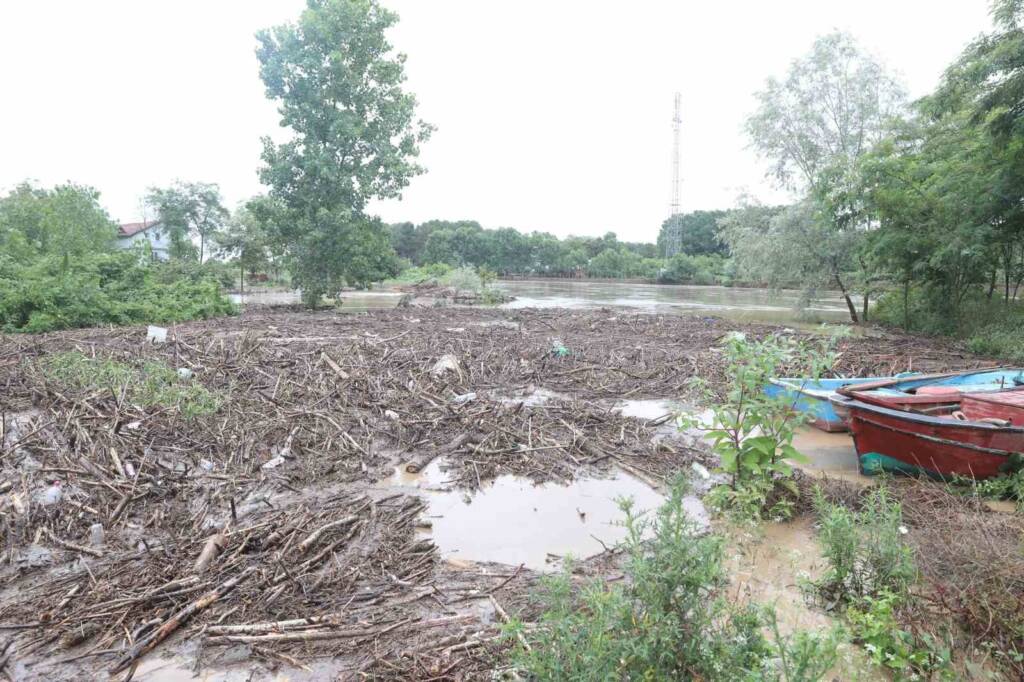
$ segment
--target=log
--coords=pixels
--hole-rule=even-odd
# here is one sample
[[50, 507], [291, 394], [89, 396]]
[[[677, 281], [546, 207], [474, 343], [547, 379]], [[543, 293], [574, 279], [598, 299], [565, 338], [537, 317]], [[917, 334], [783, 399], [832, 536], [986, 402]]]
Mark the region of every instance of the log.
[[227, 537], [222, 533], [218, 533], [209, 537], [206, 542], [203, 549], [195, 561], [193, 568], [193, 573], [198, 574], [202, 574], [208, 568], [210, 564], [223, 550], [227, 543]]

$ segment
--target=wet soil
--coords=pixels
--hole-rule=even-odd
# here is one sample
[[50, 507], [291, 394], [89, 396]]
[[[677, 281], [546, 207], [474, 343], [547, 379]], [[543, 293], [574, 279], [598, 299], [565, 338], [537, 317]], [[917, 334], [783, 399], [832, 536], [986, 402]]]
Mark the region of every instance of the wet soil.
[[[679, 472], [715, 466], [700, 440], [676, 433], [666, 418], [684, 400], [691, 377], [723, 382], [722, 339], [735, 329], [756, 336], [780, 329], [707, 318], [632, 314], [610, 310], [573, 312], [410, 308], [356, 315], [255, 310], [234, 318], [175, 325], [162, 345], [146, 345], [146, 328], [93, 329], [38, 336], [0, 337], [0, 409], [3, 427], [0, 461], [0, 668], [16, 680], [66, 680], [136, 673], [138, 679], [174, 679], [182, 664], [203, 679], [228, 679], [242, 669], [246, 679], [358, 678], [407, 679], [486, 678], [500, 659], [502, 614], [534, 619], [529, 595], [539, 576], [570, 554], [583, 558], [576, 570], [589, 575], [621, 575], [608, 548], [618, 539], [615, 498], [627, 493], [645, 507], [657, 505], [664, 482]], [[122, 390], [66, 386], [43, 371], [46, 359], [67, 351], [136, 367], [155, 361], [183, 370], [220, 400], [216, 412], [190, 417], [171, 406], [139, 406]], [[844, 340], [837, 373], [870, 374], [977, 366], [978, 360], [951, 347], [901, 336]], [[695, 498], [693, 516], [705, 521]]]

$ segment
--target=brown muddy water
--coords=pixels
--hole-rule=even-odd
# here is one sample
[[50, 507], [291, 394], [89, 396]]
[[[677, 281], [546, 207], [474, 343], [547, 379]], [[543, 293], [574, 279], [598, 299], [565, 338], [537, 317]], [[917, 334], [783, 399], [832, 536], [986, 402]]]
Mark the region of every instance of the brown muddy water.
[[745, 322], [760, 322], [793, 325], [827, 322], [840, 323], [848, 321], [849, 314], [842, 299], [832, 293], [822, 294], [800, 310], [801, 293], [793, 290], [772, 290], [760, 288], [739, 288], [716, 286], [663, 285], [572, 280], [510, 280], [497, 282], [499, 289], [517, 298], [502, 308], [551, 308], [590, 309], [605, 306], [618, 306], [636, 309], [641, 312], [715, 315]]
[[[435, 460], [419, 474], [409, 474], [402, 465], [389, 477], [380, 482], [382, 486], [413, 490], [426, 498], [429, 507], [421, 519], [420, 531], [437, 545], [443, 557], [453, 563], [492, 562], [523, 566], [538, 571], [552, 571], [563, 567], [565, 558], [584, 559], [600, 553], [624, 540], [627, 534], [619, 501], [627, 498], [632, 500], [634, 513], [648, 515], [665, 500], [660, 493], [629, 474], [619, 471], [609, 478], [580, 478], [566, 485], [551, 483], [537, 485], [525, 478], [503, 475], [471, 494], [447, 488], [443, 460]], [[698, 497], [690, 496], [685, 501], [687, 510], [697, 527], [707, 528], [711, 520]]]

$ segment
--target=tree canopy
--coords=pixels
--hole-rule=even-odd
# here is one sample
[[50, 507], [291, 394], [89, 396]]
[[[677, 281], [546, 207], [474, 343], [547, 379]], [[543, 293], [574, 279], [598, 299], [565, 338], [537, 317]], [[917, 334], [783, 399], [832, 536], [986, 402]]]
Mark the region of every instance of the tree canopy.
[[385, 33], [399, 18], [374, 0], [309, 0], [298, 21], [259, 32], [257, 56], [267, 96], [278, 102], [282, 126], [290, 130], [292, 139], [279, 144], [267, 137], [263, 141], [261, 180], [269, 186], [275, 209], [261, 212], [272, 238], [282, 246], [294, 279], [309, 304], [326, 294], [337, 292], [345, 284], [366, 284], [394, 272], [396, 260], [381, 223], [365, 213], [369, 200], [396, 197], [423, 168], [416, 162], [420, 144], [430, 137], [431, 126], [415, 118], [416, 99], [403, 90], [405, 55], [394, 53]]
[[0, 254], [16, 260], [24, 260], [51, 255], [67, 258], [77, 257], [86, 253], [106, 251], [112, 249], [118, 228], [99, 204], [99, 193], [91, 187], [69, 184], [58, 185], [49, 190], [23, 182], [0, 200]]
[[[198, 258], [201, 263], [205, 260], [207, 243], [224, 227], [230, 213], [224, 206], [218, 185], [212, 183], [179, 181], [166, 188], [150, 188], [146, 197], [146, 204], [156, 211], [161, 228], [170, 238], [170, 255], [175, 258]], [[198, 239], [199, 245], [197, 253], [193, 239]]]

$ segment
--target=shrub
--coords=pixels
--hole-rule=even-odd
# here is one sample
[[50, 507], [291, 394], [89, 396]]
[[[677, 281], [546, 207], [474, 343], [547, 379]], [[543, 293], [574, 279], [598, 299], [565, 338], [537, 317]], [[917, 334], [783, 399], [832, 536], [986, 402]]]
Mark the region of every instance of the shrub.
[[[717, 486], [709, 494], [708, 501], [711, 506], [743, 519], [758, 519], [765, 516], [788, 517], [798, 492], [792, 480], [791, 462], [807, 461], [792, 445], [794, 431], [807, 417], [795, 411], [791, 399], [784, 396], [770, 397], [763, 392], [772, 377], [779, 376], [782, 366], [797, 365], [808, 378], [817, 378], [834, 359], [826, 346], [818, 347], [800, 343], [789, 338], [772, 336], [762, 341], [751, 341], [739, 334], [727, 341], [725, 349], [727, 362], [726, 375], [731, 382], [723, 399], [719, 399], [698, 382], [697, 386], [705, 395], [705, 402], [713, 405], [711, 427], [707, 435], [712, 442], [712, 450], [720, 459], [720, 471], [729, 475], [730, 483]], [[700, 428], [701, 424], [692, 419], [680, 418], [681, 428]]]
[[[652, 521], [638, 518], [629, 502], [621, 504], [626, 516], [627, 537], [625, 543], [627, 581], [610, 585], [596, 580], [574, 594], [570, 572], [544, 580], [544, 612], [530, 648], [518, 646], [513, 654], [516, 664], [536, 680], [683, 679], [730, 680], [760, 680], [783, 679], [793, 682], [819, 679], [824, 670], [819, 663], [835, 660], [835, 637], [818, 638], [805, 634], [769, 642], [761, 632], [767, 621], [762, 610], [755, 607], [738, 608], [730, 605], [721, 591], [725, 584], [721, 537], [699, 535], [683, 506], [684, 486], [678, 481]], [[514, 623], [512, 630], [522, 636], [522, 627]], [[810, 654], [819, 660], [817, 666], [807, 660]]]
[[48, 257], [27, 265], [0, 260], [0, 328], [8, 332], [39, 332], [104, 324], [163, 323], [233, 314], [237, 309], [223, 294], [218, 282], [199, 275], [182, 277], [168, 264], [142, 262], [132, 251], [108, 254], [93, 254], [70, 260]]
[[441, 279], [443, 283], [461, 293], [479, 293], [483, 290], [484, 286], [482, 279], [475, 269], [471, 267], [465, 266], [451, 271]]
[[854, 511], [842, 505], [828, 502], [820, 490], [816, 491], [814, 504], [820, 525], [819, 536], [829, 571], [818, 584], [818, 589], [831, 600], [849, 602], [886, 593], [902, 598], [916, 578], [917, 573], [910, 548], [904, 540], [907, 530], [903, 525], [901, 505], [891, 497], [886, 486], [880, 485], [868, 492], [859, 511]]

